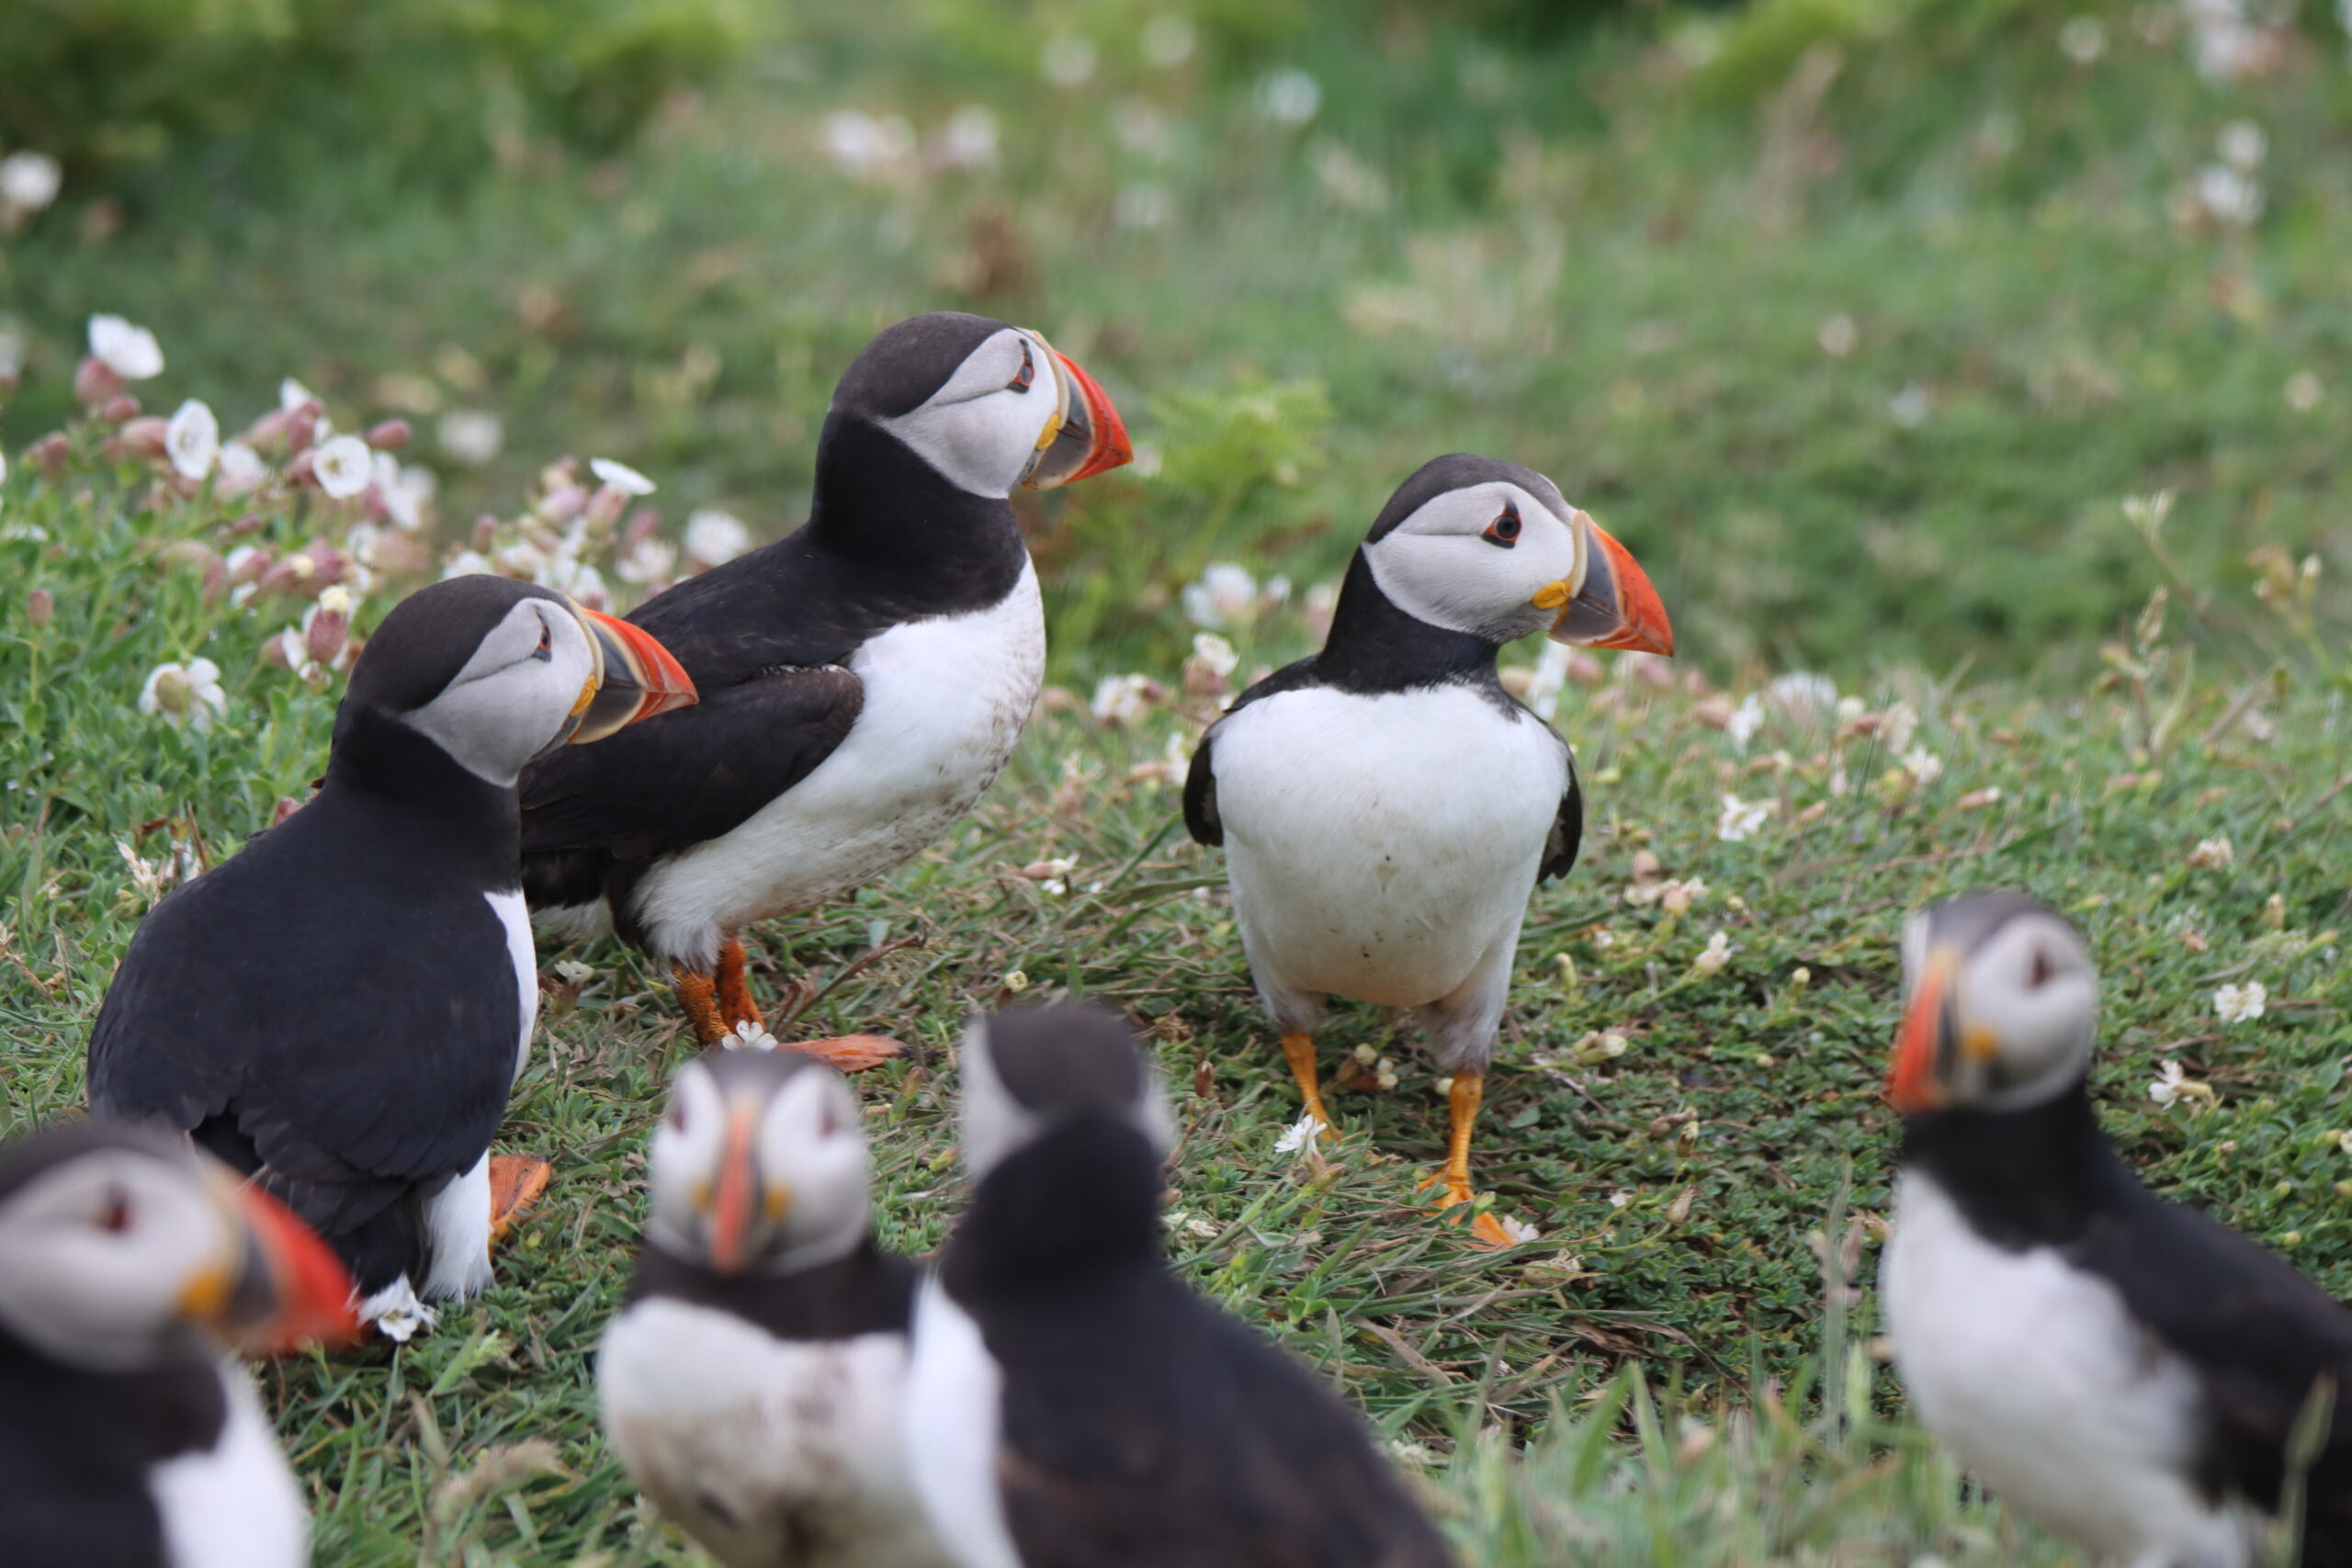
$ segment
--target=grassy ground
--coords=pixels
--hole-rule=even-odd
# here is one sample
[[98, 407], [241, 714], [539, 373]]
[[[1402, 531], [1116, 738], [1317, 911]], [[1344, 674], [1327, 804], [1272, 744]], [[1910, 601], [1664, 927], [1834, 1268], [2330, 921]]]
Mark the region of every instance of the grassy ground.
[[[1105, 377], [1159, 469], [1076, 488], [1032, 515], [1067, 684], [982, 810], [930, 856], [847, 904], [759, 933], [763, 975], [826, 985], [801, 1030], [886, 1029], [934, 1052], [866, 1081], [889, 1241], [927, 1248], [955, 1213], [952, 1041], [962, 1016], [1014, 988], [1104, 995], [1148, 1021], [1185, 1126], [1170, 1245], [1200, 1284], [1313, 1359], [1410, 1452], [1475, 1562], [2034, 1563], [2064, 1554], [1962, 1491], [1870, 1358], [1874, 1262], [1893, 1130], [1879, 1100], [1904, 908], [1988, 883], [2025, 885], [2086, 923], [2109, 980], [2099, 1091], [2108, 1125], [2160, 1189], [2199, 1201], [2352, 1292], [2352, 1180], [2339, 934], [2352, 914], [2351, 748], [2333, 578], [2300, 599], [2294, 563], [2315, 548], [2340, 577], [2348, 529], [2333, 468], [2352, 425], [2343, 140], [2350, 77], [2318, 39], [2263, 80], [2216, 88], [2120, 6], [2095, 64], [2070, 63], [2042, 7], [1948, 4], [1756, 10], [1815, 30], [1608, 36], [1521, 50], [1445, 27], [1295, 31], [1249, 63], [1148, 70], [1113, 21], [1088, 84], [1039, 88], [1034, 32], [984, 48], [957, 7], [866, 7], [867, 23], [812, 25], [757, 85], [681, 108], [627, 162], [585, 168], [526, 147], [464, 197], [402, 200], [358, 149], [288, 196], [199, 167], [136, 192], [111, 238], [68, 206], [0, 249], [0, 286], [31, 343], [27, 387], [0, 412], [0, 1133], [76, 1104], [88, 1022], [148, 895], [130, 861], [224, 855], [318, 772], [334, 698], [260, 659], [306, 596], [208, 604], [193, 551], [338, 541], [350, 520], [311, 498], [161, 504], [82, 443], [62, 483], [45, 481], [23, 447], [62, 418], [82, 314], [119, 309], [160, 329], [171, 364], [149, 405], [200, 395], [241, 423], [288, 370], [324, 391], [339, 422], [480, 404], [506, 417], [507, 451], [484, 470], [443, 468], [445, 535], [485, 506], [511, 514], [529, 472], [558, 450], [620, 456], [657, 475], [664, 509], [721, 500], [768, 528], [795, 518], [826, 388], [871, 327], [904, 310], [962, 302], [1035, 323]], [[1544, 466], [1651, 564], [1706, 690], [1621, 671], [1558, 698], [1592, 802], [1587, 863], [1532, 911], [1477, 1174], [1541, 1241], [1500, 1256], [1468, 1251], [1412, 1206], [1445, 1121], [1428, 1070], [1368, 1010], [1340, 1013], [1326, 1043], [1387, 1054], [1396, 1089], [1340, 1095], [1348, 1138], [1321, 1170], [1273, 1152], [1295, 1106], [1247, 985], [1214, 856], [1184, 840], [1164, 759], [1207, 712], [1162, 702], [1108, 729], [1082, 704], [1096, 676], [1137, 669], [1173, 687], [1188, 634], [1175, 592], [1215, 558], [1327, 580], [1396, 478], [1445, 446], [1489, 447]], [[690, 1562], [642, 1513], [594, 1436], [587, 1359], [635, 1235], [644, 1133], [682, 1039], [654, 974], [602, 950], [584, 983], [559, 976], [503, 1143], [553, 1156], [558, 1183], [502, 1259], [499, 1289], [407, 1349], [272, 1368], [266, 1375], [316, 1502], [327, 1563]], [[967, 175], [910, 162], [853, 179], [816, 153], [828, 110], [902, 111], [929, 136], [966, 100], [997, 107], [1002, 162]], [[2267, 127], [2267, 215], [2247, 230], [2170, 212], [2231, 120]], [[223, 668], [228, 712], [202, 734], [136, 710], [150, 669], [202, 653]], [[1860, 699], [1861, 721], [1771, 702], [1744, 750], [1722, 728], [1734, 703], [1801, 659]], [[1310, 62], [1326, 95], [1311, 126], [1284, 130], [1253, 107], [1259, 70]], [[1234, 634], [1247, 672], [1311, 646], [1303, 594]], [[1705, 887], [1682, 912], [1632, 900], [1647, 856]], [[2211, 992], [2255, 980], [2267, 1016], [2223, 1027]], [[2167, 1060], [2215, 1092], [2165, 1108], [2147, 1090]], [[2170, 487], [2178, 502], [2153, 542], [2121, 501]], [[1747, 839], [1718, 836], [1725, 793], [1770, 808]], [[1022, 869], [1068, 858], [1061, 894]]]

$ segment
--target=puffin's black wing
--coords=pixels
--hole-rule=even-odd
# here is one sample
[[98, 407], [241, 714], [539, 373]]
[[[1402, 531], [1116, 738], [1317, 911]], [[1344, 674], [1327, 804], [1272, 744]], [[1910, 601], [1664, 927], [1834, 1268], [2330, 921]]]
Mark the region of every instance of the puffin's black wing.
[[[741, 824], [812, 772], [846, 737], [863, 705], [863, 682], [845, 667], [771, 668], [729, 686], [702, 685], [698, 704], [628, 728], [592, 747], [564, 747], [536, 762], [522, 778], [522, 846], [528, 874], [532, 858], [591, 848], [622, 860], [636, 860], [706, 841]], [[526, 887], [539, 897], [537, 882], [526, 874]]]
[[2267, 1507], [2277, 1505], [2285, 1477], [2283, 1457], [2289, 1438], [2316, 1384], [2333, 1380], [2331, 1436], [2305, 1478], [2306, 1519], [2304, 1563], [2352, 1563], [2352, 1314], [2291, 1266], [2197, 1210], [2157, 1200], [2120, 1172], [2131, 1190], [2113, 1193], [2084, 1238], [2067, 1250], [2071, 1260], [2105, 1277], [2120, 1291], [2132, 1314], [2193, 1367], [2207, 1400], [2211, 1428], [2198, 1464], [2199, 1480], [2246, 1494]]
[[1156, 1568], [1210, 1563], [1240, 1568], [1443, 1568], [1453, 1560], [1358, 1421], [1305, 1371], [1243, 1325], [1196, 1297], [1156, 1266], [1135, 1273], [1111, 1295], [1023, 1323], [992, 1320], [986, 1336], [1006, 1368], [999, 1474], [1009, 1526], [1025, 1568]]
[[1577, 859], [1583, 832], [1584, 807], [1572, 752], [1567, 759], [1566, 783], [1558, 811], [1546, 843], [1539, 872], [1538, 881], [1563, 876], [1572, 870]]
[[506, 1103], [517, 1061], [522, 1004], [505, 929], [480, 889], [435, 850], [433, 822], [329, 786], [312, 804], [220, 866], [166, 897], [140, 925], [104, 1000], [89, 1048], [89, 1098], [92, 1108], [185, 1131], [249, 1173], [266, 1166], [265, 1183], [330, 1239], [376, 1216], [414, 1185], [465, 1172], [488, 1146]]
[[1216, 728], [1234, 713], [1264, 697], [1316, 683], [1316, 659], [1312, 655], [1276, 671], [1248, 687], [1228, 705], [1224, 716], [1206, 731], [1190, 763], [1183, 795], [1183, 813], [1188, 829], [1194, 841], [1213, 847], [1223, 845], [1223, 829], [1217, 807], [1213, 750]]

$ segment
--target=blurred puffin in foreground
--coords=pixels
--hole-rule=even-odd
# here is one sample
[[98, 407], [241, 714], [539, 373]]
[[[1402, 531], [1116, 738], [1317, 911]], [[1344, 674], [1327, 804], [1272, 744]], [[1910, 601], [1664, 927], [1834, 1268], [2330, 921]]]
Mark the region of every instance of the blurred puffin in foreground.
[[[797, 533], [656, 594], [629, 618], [673, 649], [701, 692], [701, 703], [597, 750], [544, 758], [523, 777], [525, 890], [550, 934], [617, 934], [672, 966], [682, 1004], [705, 1044], [763, 1028], [738, 934], [746, 924], [812, 908], [888, 873], [937, 840], [974, 805], [1005, 762], [1041, 690], [1046, 636], [1036, 578], [1008, 499], [1015, 488], [1047, 490], [1122, 466], [1132, 455], [1118, 412], [1096, 383], [1036, 333], [974, 315], [941, 311], [899, 321], [876, 336], [841, 378], [819, 442], [809, 519]], [[861, 1038], [798, 1045], [847, 1070], [872, 1066], [889, 1053]]]
[[2199, 1213], [2151, 1196], [2100, 1133], [2087, 1089], [2098, 981], [2081, 933], [2060, 915], [2019, 894], [1997, 891], [1936, 905], [1912, 917], [1903, 950], [1908, 1005], [1894, 1058], [1890, 1099], [1904, 1117], [1902, 1166], [1882, 1285], [1899, 1371], [1922, 1423], [2014, 1507], [2110, 1561], [2147, 1568], [2245, 1568], [2274, 1561], [2264, 1540], [2290, 1483], [2290, 1442], [2315, 1397], [2334, 1401], [2301, 1479], [2303, 1568], [2352, 1565], [2352, 1315], [2278, 1257]]
[[489, 1147], [526, 1055], [539, 999], [533, 942], [518, 883], [516, 775], [535, 754], [566, 740], [584, 743], [693, 699], [692, 684], [651, 636], [543, 588], [485, 575], [427, 585], [392, 608], [364, 648], [336, 716], [327, 771], [315, 799], [224, 863], [165, 897], [138, 927], [101, 1008], [89, 1049], [89, 1100], [94, 1111], [180, 1131], [282, 1200], [337, 1250], [368, 1299], [361, 1312], [396, 1334], [431, 1315], [419, 1301], [470, 1297], [490, 1282], [490, 1243], [548, 1179], [544, 1161], [490, 1157]]
[[300, 1490], [248, 1377], [227, 1354], [232, 1347], [273, 1354], [307, 1340], [342, 1341], [354, 1332], [348, 1277], [330, 1251], [282, 1206], [179, 1138], [144, 1129], [90, 1122], [66, 1124], [0, 1149], [0, 1558], [15, 1568], [295, 1568], [308, 1561], [308, 1517]]
[[[1547, 724], [1505, 693], [1496, 665], [1500, 645], [1541, 630], [1561, 642], [1670, 654], [1673, 635], [1657, 595], [1634, 558], [1539, 473], [1514, 464], [1458, 453], [1428, 462], [1394, 492], [1349, 566], [1324, 649], [1248, 687], [1204, 737], [1183, 792], [1185, 820], [1196, 841], [1223, 848], [1245, 954], [1309, 1114], [1329, 1128], [1311, 1037], [1331, 994], [1417, 1011], [1451, 1080], [1449, 1154], [1439, 1176], [1450, 1211], [1474, 1202], [1468, 1148], [1505, 1006], [1519, 930], [1533, 886], [1573, 868], [1580, 843], [1583, 808], [1569, 746]], [[1512, 1239], [1493, 1213], [1477, 1214], [1475, 1234], [1492, 1246]]]
[[907, 1472], [900, 1422], [915, 1268], [877, 1247], [870, 1232], [867, 1153], [861, 1109], [844, 1078], [805, 1055], [787, 1050], [720, 1050], [681, 1068], [650, 1149], [649, 1224], [626, 1302], [605, 1330], [597, 1370], [604, 1423], [611, 1445], [642, 1491], [729, 1568], [943, 1568], [950, 1562], [931, 1537]]
[[1374, 1444], [1362, 1418], [1335, 1401], [1321, 1379], [1174, 1277], [1162, 1252], [1162, 1168], [1172, 1136], [1170, 1111], [1134, 1037], [1119, 1018], [1095, 1006], [1068, 1005], [1013, 1010], [973, 1024], [960, 1052], [962, 1153], [975, 1185], [969, 1205], [917, 1303], [907, 1406], [907, 1450], [934, 1530], [961, 1568], [1152, 1568], [1215, 1564], [1222, 1568], [1440, 1568], [1452, 1555]]

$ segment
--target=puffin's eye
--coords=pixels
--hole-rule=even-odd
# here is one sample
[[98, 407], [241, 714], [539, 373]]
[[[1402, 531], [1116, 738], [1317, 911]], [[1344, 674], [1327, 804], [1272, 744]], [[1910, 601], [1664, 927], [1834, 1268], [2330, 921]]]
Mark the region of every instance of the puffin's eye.
[[686, 1109], [682, 1098], [673, 1101], [667, 1119], [668, 1124], [673, 1130], [681, 1134], [685, 1132], [687, 1125]]
[[1008, 386], [1010, 390], [1023, 393], [1029, 390], [1036, 378], [1032, 351], [1028, 344], [1024, 340], [1022, 344], [1023, 361], [1020, 368]]
[[530, 657], [542, 661], [550, 661], [552, 654], [552, 640], [551, 626], [543, 620], [537, 645]]
[[1515, 502], [1506, 502], [1503, 509], [1487, 526], [1481, 536], [1490, 543], [1506, 548], [1514, 547], [1521, 533], [1521, 520]]
[[127, 1198], [119, 1190], [110, 1190], [97, 1220], [98, 1228], [110, 1233], [121, 1233], [130, 1227], [132, 1217], [131, 1207]]
[[2045, 952], [2038, 948], [2033, 953], [2027, 982], [2028, 989], [2039, 990], [2054, 977], [2055, 969]]

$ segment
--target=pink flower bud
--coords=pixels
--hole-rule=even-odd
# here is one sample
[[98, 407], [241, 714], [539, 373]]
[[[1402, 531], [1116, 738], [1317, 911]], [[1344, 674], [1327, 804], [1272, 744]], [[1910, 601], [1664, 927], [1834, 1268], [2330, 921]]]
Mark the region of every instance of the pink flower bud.
[[315, 453], [310, 450], [302, 450], [291, 458], [282, 471], [282, 476], [287, 483], [296, 488], [313, 489], [317, 486], [315, 471]]
[[350, 616], [348, 610], [331, 610], [322, 605], [311, 616], [305, 635], [308, 651], [312, 660], [323, 666], [333, 666], [343, 652], [349, 640]]
[[168, 422], [161, 417], [147, 416], [131, 419], [121, 427], [120, 437], [124, 453], [136, 459], [145, 461], [161, 461], [167, 456]]
[[651, 507], [640, 507], [630, 515], [622, 537], [624, 554], [660, 535], [662, 518], [659, 511]]
[[480, 552], [487, 553], [493, 543], [500, 521], [494, 516], [484, 513], [476, 519], [471, 533], [471, 547]]
[[383, 421], [367, 432], [366, 442], [371, 448], [383, 451], [396, 451], [405, 448], [412, 439], [412, 428], [404, 419], [395, 418]]
[[600, 486], [591, 498], [586, 508], [586, 521], [591, 528], [601, 533], [610, 530], [618, 521], [629, 500], [628, 494], [607, 483]]
[[74, 376], [74, 388], [75, 398], [85, 409], [96, 410], [122, 392], [124, 384], [112, 369], [95, 355], [87, 355], [81, 362]]
[[[288, 451], [291, 454], [301, 454], [311, 447], [316, 437], [317, 427], [314, 416], [298, 409], [288, 416], [283, 428]], [[304, 410], [311, 405], [305, 404]]]
[[538, 502], [535, 508], [540, 517], [551, 524], [559, 525], [568, 523], [579, 515], [589, 502], [588, 492], [577, 485], [567, 484], [552, 490]]
[[227, 590], [229, 571], [225, 558], [215, 554], [205, 565], [200, 601], [207, 606], [216, 604]]
[[262, 646], [260, 656], [263, 663], [271, 668], [284, 670], [293, 668], [286, 644], [288, 638], [282, 634], [268, 638]]
[[36, 588], [28, 592], [27, 599], [27, 611], [29, 623], [36, 629], [51, 626], [54, 616], [55, 603], [53, 593], [45, 588]]
[[62, 432], [53, 432], [34, 442], [26, 454], [27, 458], [40, 468], [50, 482], [54, 483], [62, 479], [71, 452], [70, 441]]
[[1607, 677], [1607, 667], [1597, 656], [1581, 649], [1571, 652], [1568, 660], [1566, 673], [1568, 679], [1580, 686], [1591, 687], [1600, 685]]
[[232, 537], [244, 536], [266, 528], [269, 519], [263, 513], [246, 513], [239, 517], [226, 527], [223, 536]]
[[302, 807], [305, 802], [292, 796], [279, 796], [274, 805], [271, 826], [279, 826]]
[[258, 453], [273, 455], [283, 450], [287, 423], [289, 417], [288, 411], [273, 409], [256, 419], [243, 434], [242, 440]]
[[273, 564], [269, 553], [258, 547], [243, 547], [232, 553], [225, 562], [228, 582], [232, 586], [258, 582], [268, 571]]
[[98, 412], [98, 416], [105, 423], [119, 425], [134, 419], [141, 412], [138, 398], [126, 393], [110, 398]]

